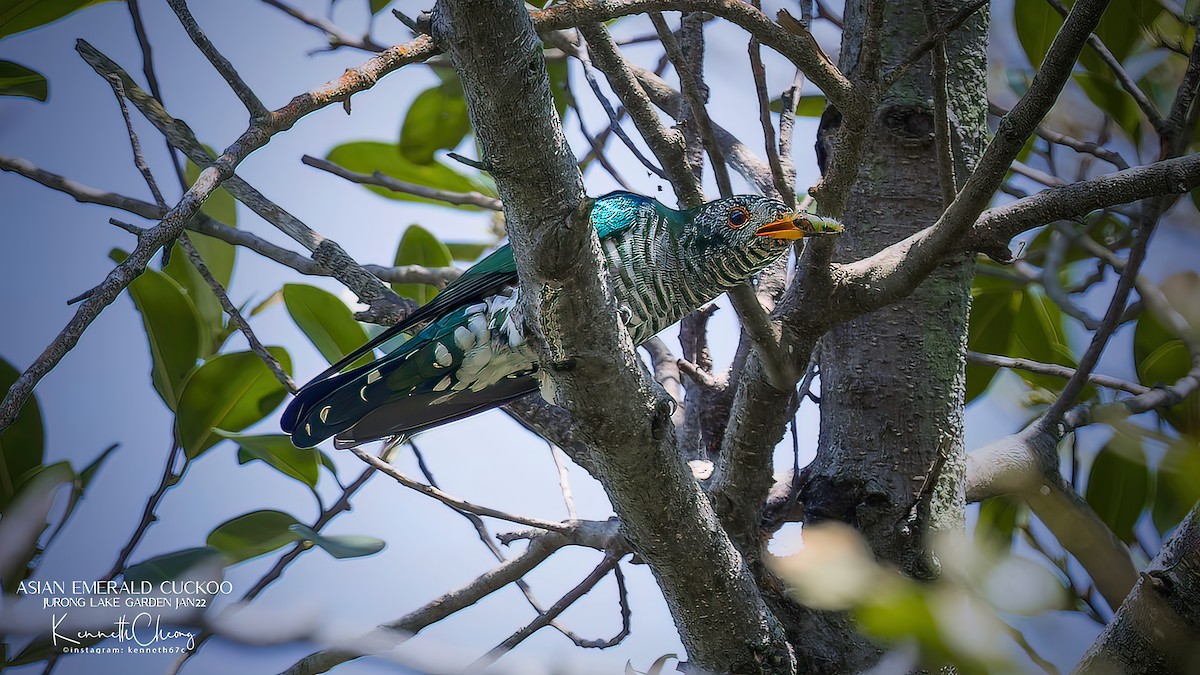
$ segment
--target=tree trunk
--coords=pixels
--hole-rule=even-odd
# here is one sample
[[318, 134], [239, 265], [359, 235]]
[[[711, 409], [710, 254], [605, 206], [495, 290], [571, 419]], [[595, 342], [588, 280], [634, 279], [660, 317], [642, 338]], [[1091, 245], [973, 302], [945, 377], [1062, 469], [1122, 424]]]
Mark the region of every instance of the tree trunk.
[[[808, 523], [831, 517], [860, 528], [878, 555], [918, 579], [936, 576], [938, 567], [929, 538], [938, 531], [963, 529], [963, 418], [966, 344], [973, 260], [962, 255], [937, 268], [907, 299], [835, 327], [821, 341], [821, 429], [818, 453], [802, 497]], [[933, 86], [928, 55], [890, 90], [882, 93], [881, 105], [868, 130], [862, 166], [844, 212], [846, 230], [838, 243], [836, 260], [859, 260], [935, 222], [943, 209], [934, 130]], [[953, 34], [947, 44], [951, 143], [960, 177], [979, 159], [986, 137], [986, 8]], [[884, 73], [900, 61], [927, 32], [921, 1], [887, 2], [881, 30], [881, 59]], [[849, 2], [840, 67], [855, 75], [864, 35], [864, 2]], [[937, 3], [938, 14], [946, 18], [966, 2], [947, 0]]]

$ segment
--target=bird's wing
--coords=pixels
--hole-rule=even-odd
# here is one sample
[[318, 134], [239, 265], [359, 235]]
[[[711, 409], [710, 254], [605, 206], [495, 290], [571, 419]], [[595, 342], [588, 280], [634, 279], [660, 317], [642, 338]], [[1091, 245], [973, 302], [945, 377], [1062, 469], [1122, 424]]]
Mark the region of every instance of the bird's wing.
[[380, 345], [421, 323], [433, 320], [457, 308], [496, 294], [516, 281], [516, 269], [511, 248], [506, 244], [470, 268], [428, 302], [400, 322], [390, 327], [331, 366], [299, 390], [283, 413], [280, 423], [284, 432], [291, 433], [310, 407], [353, 377], [362, 368], [338, 375], [340, 371]]
[[[437, 319], [458, 308], [475, 303], [500, 292], [517, 281], [516, 267], [511, 246], [505, 245], [471, 267], [423, 306], [398, 323], [390, 327], [331, 366], [300, 389], [281, 416], [280, 425], [290, 435], [313, 407], [344, 385], [372, 369], [371, 364], [344, 373], [340, 372], [364, 355], [416, 325]], [[673, 222], [684, 214], [669, 209], [651, 198], [627, 192], [612, 192], [596, 200], [591, 213], [591, 221], [601, 240], [626, 231], [637, 222], [641, 210], [649, 206]]]

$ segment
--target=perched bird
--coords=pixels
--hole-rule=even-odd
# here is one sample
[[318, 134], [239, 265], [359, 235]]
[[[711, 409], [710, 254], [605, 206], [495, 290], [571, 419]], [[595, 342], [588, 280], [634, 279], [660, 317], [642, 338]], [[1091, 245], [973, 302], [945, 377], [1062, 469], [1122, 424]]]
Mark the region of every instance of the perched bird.
[[[281, 425], [297, 447], [310, 447], [333, 435], [339, 448], [413, 433], [495, 407], [538, 389], [536, 353], [523, 336], [516, 268], [511, 247], [504, 246], [477, 263], [420, 309], [340, 361], [299, 391], [282, 416]], [[737, 284], [741, 284], [785, 253], [793, 240], [842, 231], [836, 221], [789, 210], [783, 203], [758, 196], [735, 196], [683, 211], [672, 210], [652, 198], [616, 191], [596, 200], [589, 217], [599, 236], [612, 287], [634, 343], [638, 345]], [[344, 373], [338, 372], [388, 340], [427, 321], [425, 328], [385, 356]]]

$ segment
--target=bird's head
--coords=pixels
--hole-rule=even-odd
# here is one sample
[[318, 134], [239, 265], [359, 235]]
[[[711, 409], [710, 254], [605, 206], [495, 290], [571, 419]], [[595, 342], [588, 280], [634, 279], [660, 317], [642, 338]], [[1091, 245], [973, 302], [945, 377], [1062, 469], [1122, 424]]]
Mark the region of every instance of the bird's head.
[[709, 240], [736, 247], [743, 246], [782, 250], [793, 241], [809, 237], [830, 235], [842, 232], [842, 225], [835, 220], [792, 210], [780, 201], [754, 195], [743, 195], [712, 201], [698, 208], [693, 222], [700, 228], [701, 235]]

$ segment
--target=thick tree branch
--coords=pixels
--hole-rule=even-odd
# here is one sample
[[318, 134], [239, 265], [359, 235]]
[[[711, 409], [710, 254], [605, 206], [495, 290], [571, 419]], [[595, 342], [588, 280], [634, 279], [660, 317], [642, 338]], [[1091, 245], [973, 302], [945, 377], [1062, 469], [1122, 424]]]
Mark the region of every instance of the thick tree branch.
[[1062, 478], [1058, 466], [1058, 435], [1035, 421], [1021, 432], [1001, 439], [968, 454], [966, 460], [966, 499], [971, 502], [1002, 494], [1012, 494], [1022, 497], [1067, 551], [1082, 564], [1111, 608], [1118, 607], [1136, 583], [1137, 575], [1126, 547], [1108, 528], [1082, 497]]
[[[1200, 185], [1200, 153], [1162, 161], [1039, 192], [1011, 203], [984, 211], [978, 218], [963, 244], [966, 249], [985, 250], [1008, 241], [1021, 232], [1057, 220], [1079, 216], [1098, 209], [1136, 201], [1157, 195], [1182, 194]], [[927, 230], [882, 252], [890, 256], [899, 255], [911, 245], [911, 240], [924, 236]]]
[[1200, 504], [1197, 504], [1139, 577], [1136, 586], [1073, 672], [1083, 675], [1109, 675], [1113, 673], [1148, 675], [1163, 673], [1192, 673], [1200, 671], [1200, 652], [1195, 648], [1200, 642]]
[[[517, 0], [443, 1], [434, 8], [433, 34], [447, 48], [463, 82], [473, 123], [500, 192], [515, 250], [527, 325], [542, 329], [536, 340], [542, 367], [592, 449], [595, 468], [634, 547], [655, 572], [692, 659], [698, 666], [715, 672], [768, 667], [777, 672], [792, 671], [790, 648], [760, 597], [752, 579], [677, 452], [668, 404], [655, 390], [617, 317], [600, 259], [598, 241], [586, 218], [591, 205], [582, 201], [582, 185], [552, 105], [541, 52], [528, 14]], [[588, 36], [599, 68], [601, 54], [611, 55], [605, 33], [596, 30]]]

